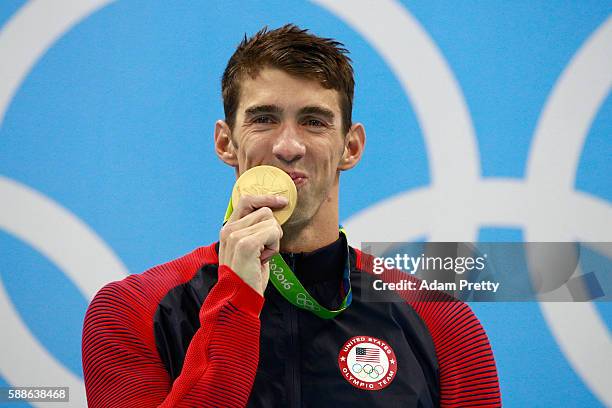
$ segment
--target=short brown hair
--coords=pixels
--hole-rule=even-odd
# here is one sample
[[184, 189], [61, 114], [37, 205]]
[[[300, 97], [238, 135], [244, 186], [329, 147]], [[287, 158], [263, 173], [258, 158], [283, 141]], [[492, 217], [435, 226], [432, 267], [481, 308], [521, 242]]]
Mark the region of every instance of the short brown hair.
[[228, 62], [222, 77], [222, 93], [226, 123], [233, 129], [240, 96], [240, 81], [247, 75], [254, 79], [262, 68], [269, 67], [280, 69], [292, 75], [303, 77], [318, 81], [322, 86], [339, 92], [343, 132], [347, 133], [351, 125], [354, 84], [353, 71], [348, 53], [343, 44], [335, 40], [316, 36], [291, 23], [271, 31], [265, 27], [250, 38], [245, 36]]

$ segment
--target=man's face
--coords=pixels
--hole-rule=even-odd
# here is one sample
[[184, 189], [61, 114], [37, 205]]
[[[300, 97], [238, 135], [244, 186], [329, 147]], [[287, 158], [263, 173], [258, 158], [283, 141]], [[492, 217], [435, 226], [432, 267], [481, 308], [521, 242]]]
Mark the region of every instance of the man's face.
[[298, 203], [288, 225], [298, 225], [308, 222], [316, 213], [338, 182], [338, 166], [344, 150], [344, 139], [338, 91], [324, 88], [316, 81], [294, 77], [278, 69], [264, 68], [254, 79], [247, 77], [242, 81], [240, 97], [232, 134], [232, 140], [235, 148], [239, 175], [256, 165], [272, 165], [286, 171], [295, 182], [298, 192]]

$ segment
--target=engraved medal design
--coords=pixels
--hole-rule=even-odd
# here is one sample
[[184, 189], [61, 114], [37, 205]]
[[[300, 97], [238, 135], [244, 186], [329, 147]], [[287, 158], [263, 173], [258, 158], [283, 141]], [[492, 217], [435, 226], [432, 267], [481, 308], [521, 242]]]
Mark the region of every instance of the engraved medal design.
[[288, 205], [283, 208], [278, 210], [274, 210], [274, 216], [281, 225], [288, 220], [294, 210], [297, 203], [297, 189], [292, 179], [288, 174], [274, 166], [263, 165], [251, 168], [242, 174], [235, 183], [232, 193], [232, 201], [235, 205], [242, 195], [273, 195], [286, 197], [289, 201]]

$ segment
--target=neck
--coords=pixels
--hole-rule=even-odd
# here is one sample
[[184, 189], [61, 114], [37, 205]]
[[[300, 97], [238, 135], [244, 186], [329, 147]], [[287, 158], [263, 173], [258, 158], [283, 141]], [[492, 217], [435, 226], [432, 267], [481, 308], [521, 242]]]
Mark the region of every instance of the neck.
[[281, 251], [297, 253], [302, 252], [311, 252], [330, 244], [339, 238], [338, 222], [339, 224], [338, 209], [338, 186], [336, 182], [314, 216], [304, 224], [294, 224], [292, 225], [288, 223], [283, 226], [283, 236], [280, 243]]
[[300, 253], [301, 252], [311, 252], [335, 242], [339, 238], [338, 222], [331, 224], [326, 228], [324, 230], [320, 228], [314, 228], [310, 226], [306, 226], [299, 229], [285, 228], [280, 244], [281, 251], [286, 252]]

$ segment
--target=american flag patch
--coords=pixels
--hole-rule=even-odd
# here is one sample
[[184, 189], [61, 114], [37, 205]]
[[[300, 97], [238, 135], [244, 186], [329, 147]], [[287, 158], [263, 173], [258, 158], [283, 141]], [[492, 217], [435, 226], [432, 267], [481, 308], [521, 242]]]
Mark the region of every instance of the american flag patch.
[[379, 350], [378, 348], [356, 347], [356, 362], [379, 363], [380, 361]]

